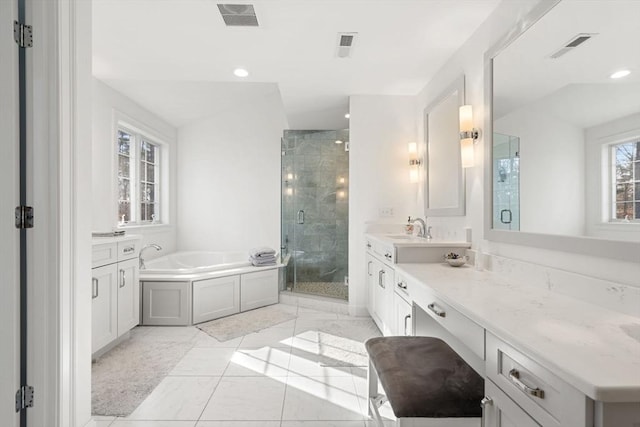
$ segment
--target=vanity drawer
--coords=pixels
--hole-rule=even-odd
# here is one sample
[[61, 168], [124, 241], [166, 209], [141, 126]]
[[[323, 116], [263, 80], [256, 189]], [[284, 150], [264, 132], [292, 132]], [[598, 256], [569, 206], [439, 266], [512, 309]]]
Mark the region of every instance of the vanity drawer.
[[586, 399], [579, 391], [570, 386], [548, 370], [524, 354], [493, 335], [487, 332], [486, 341], [487, 348], [486, 369], [486, 375], [520, 406], [543, 426], [558, 426], [565, 425], [569, 419], [575, 422], [577, 414], [585, 414]]
[[118, 261], [117, 247], [117, 243], [106, 243], [104, 244], [94, 244], [92, 247], [92, 268], [94, 268], [114, 263]]
[[140, 249], [140, 240], [126, 240], [128, 241], [119, 242], [117, 243], [118, 253], [118, 261], [120, 261], [138, 257]]
[[375, 255], [381, 259], [384, 263], [389, 264], [395, 264], [395, 250], [393, 245], [389, 245], [370, 239], [366, 239], [366, 247], [369, 252]]
[[483, 361], [485, 357], [485, 332], [484, 328], [447, 304], [433, 293], [430, 288], [409, 282], [408, 285], [414, 302], [418, 303], [423, 310], [433, 319], [467, 346]]
[[394, 284], [394, 289], [395, 293], [399, 295], [403, 299], [411, 305], [412, 301], [410, 290], [413, 286], [410, 286], [410, 281], [405, 278], [402, 274], [396, 273]]

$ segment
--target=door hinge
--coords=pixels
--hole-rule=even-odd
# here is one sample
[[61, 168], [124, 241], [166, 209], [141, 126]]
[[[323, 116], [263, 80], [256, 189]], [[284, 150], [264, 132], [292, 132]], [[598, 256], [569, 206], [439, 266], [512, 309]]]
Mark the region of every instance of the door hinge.
[[20, 229], [33, 228], [34, 224], [33, 215], [33, 208], [29, 206], [18, 206], [15, 210], [15, 226]]
[[29, 408], [33, 407], [34, 399], [34, 387], [26, 385], [28, 386], [22, 386], [16, 393], [16, 412]]
[[23, 24], [17, 21], [14, 21], [14, 39], [18, 46], [22, 48], [33, 47], [33, 35], [32, 26], [30, 25]]

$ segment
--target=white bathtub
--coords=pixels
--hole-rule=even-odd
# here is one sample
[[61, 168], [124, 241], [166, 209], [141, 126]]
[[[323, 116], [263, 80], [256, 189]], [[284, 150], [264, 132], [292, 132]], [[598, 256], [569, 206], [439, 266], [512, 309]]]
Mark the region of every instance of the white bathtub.
[[142, 325], [191, 325], [276, 303], [279, 299], [279, 268], [284, 267], [280, 263], [268, 266], [258, 267], [251, 266], [247, 252], [178, 252], [145, 262], [146, 268], [140, 270], [140, 278], [142, 303]]
[[141, 276], [164, 274], [171, 275], [189, 275], [250, 266], [249, 256], [247, 252], [215, 252], [194, 251], [190, 252], [177, 252], [151, 260], [145, 261], [145, 269], [140, 270]]

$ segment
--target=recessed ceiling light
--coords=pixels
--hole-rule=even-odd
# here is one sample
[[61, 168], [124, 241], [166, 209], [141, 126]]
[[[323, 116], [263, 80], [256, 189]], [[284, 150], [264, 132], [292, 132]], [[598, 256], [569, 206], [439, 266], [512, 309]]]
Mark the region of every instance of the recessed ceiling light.
[[336, 140], [335, 143], [337, 144], [341, 144], [344, 142], [340, 140]]
[[351, 118], [350, 117], [350, 114], [348, 113], [346, 113], [344, 117], [347, 119]]
[[618, 79], [629, 75], [631, 72], [628, 70], [620, 70], [616, 72], [615, 72], [612, 74], [611, 74], [610, 78], [614, 79]]
[[234, 70], [234, 75], [236, 75], [238, 77], [246, 77], [250, 74], [249, 73], [246, 69], [242, 68], [238, 68]]

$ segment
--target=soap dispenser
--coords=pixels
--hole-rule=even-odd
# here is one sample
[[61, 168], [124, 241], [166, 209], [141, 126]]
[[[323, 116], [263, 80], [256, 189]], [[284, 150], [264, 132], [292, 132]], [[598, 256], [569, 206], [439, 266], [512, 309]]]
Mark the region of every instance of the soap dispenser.
[[413, 234], [414, 226], [412, 221], [411, 216], [409, 216], [407, 222], [408, 223], [404, 226], [405, 232], [405, 233], [409, 235]]

